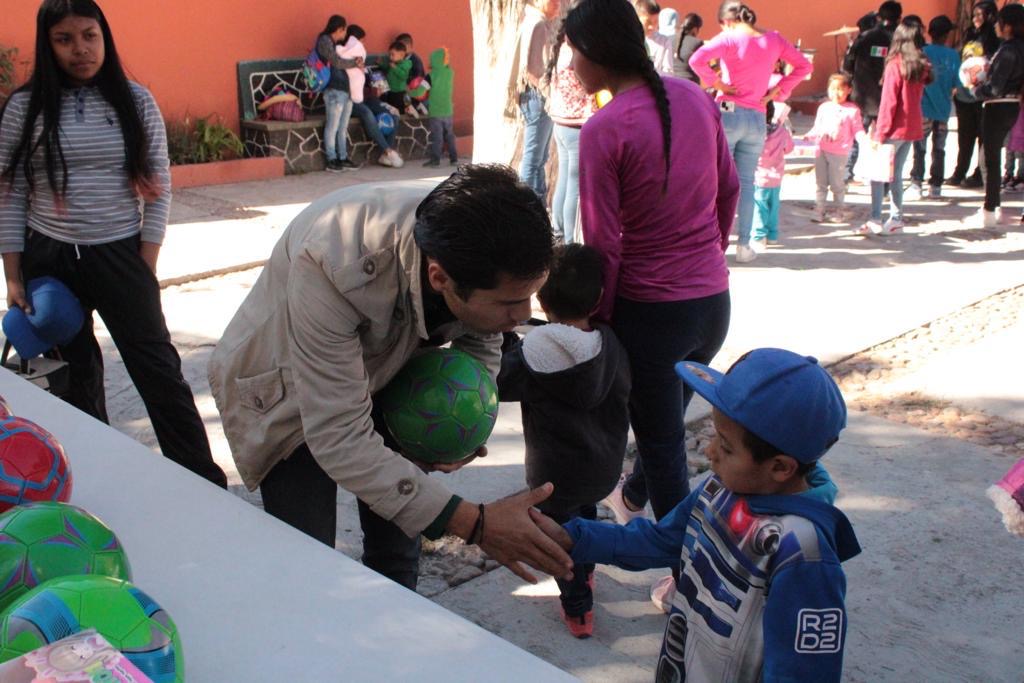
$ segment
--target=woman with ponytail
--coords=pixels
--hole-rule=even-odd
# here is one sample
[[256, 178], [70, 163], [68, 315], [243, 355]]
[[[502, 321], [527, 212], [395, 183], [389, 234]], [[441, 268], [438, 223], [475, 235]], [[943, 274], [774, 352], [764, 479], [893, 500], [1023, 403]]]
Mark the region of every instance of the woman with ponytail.
[[573, 52], [573, 69], [589, 94], [608, 89], [615, 96], [582, 127], [580, 145], [580, 198], [584, 240], [603, 255], [604, 293], [595, 317], [609, 321], [627, 351], [633, 375], [630, 418], [639, 450], [633, 473], [605, 500], [621, 523], [640, 515], [649, 499], [657, 519], [665, 515], [688, 494], [683, 414], [693, 391], [683, 387], [674, 371], [674, 364], [686, 360], [707, 363], [713, 359], [727, 334], [730, 312], [729, 284], [724, 252], [739, 193], [738, 181], [717, 107], [696, 84], [676, 78], [660, 78], [646, 52], [643, 28], [628, 0], [582, 0], [567, 14], [562, 33]]
[[32, 310], [25, 283], [42, 276], [56, 277], [71, 289], [88, 315], [79, 333], [59, 350], [70, 365], [71, 387], [69, 403], [106, 423], [102, 351], [93, 333], [92, 311], [99, 312], [146, 406], [164, 455], [220, 486], [226, 486], [225, 476], [212, 458], [205, 430], [164, 320], [155, 269], [169, 214], [171, 192], [165, 126], [154, 98], [144, 87], [126, 79], [107, 20], [93, 0], [45, 0], [38, 11], [34, 69], [28, 82], [12, 94], [0, 116], [0, 245], [6, 278], [8, 306]]
[[[718, 90], [717, 102], [722, 111], [722, 120], [739, 176], [741, 189], [737, 220], [738, 230], [737, 263], [752, 262], [757, 255], [750, 245], [754, 206], [754, 174], [766, 137], [766, 105], [768, 101], [785, 101], [800, 81], [811, 73], [812, 67], [804, 55], [777, 32], [759, 30], [756, 26], [756, 15], [752, 9], [738, 0], [727, 0], [720, 7], [718, 17], [722, 32], [693, 53], [688, 63], [704, 84]], [[792, 68], [774, 87], [770, 86], [770, 80], [780, 60]], [[718, 60], [719, 73], [710, 64]]]

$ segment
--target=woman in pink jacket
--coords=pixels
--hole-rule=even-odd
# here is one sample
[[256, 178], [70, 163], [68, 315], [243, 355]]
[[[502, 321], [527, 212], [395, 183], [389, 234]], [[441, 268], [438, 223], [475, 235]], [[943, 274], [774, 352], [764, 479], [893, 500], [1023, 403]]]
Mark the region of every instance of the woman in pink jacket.
[[[812, 67], [804, 55], [777, 32], [760, 30], [755, 26], [756, 14], [751, 8], [737, 0], [728, 0], [720, 6], [718, 17], [722, 32], [691, 55], [689, 64], [704, 84], [714, 87], [719, 93], [716, 99], [722, 112], [722, 122], [739, 177], [741, 190], [737, 220], [738, 230], [737, 263], [753, 261], [757, 253], [749, 246], [754, 208], [754, 174], [766, 137], [766, 104], [770, 101], [784, 101], [800, 81], [810, 74]], [[792, 69], [773, 88], [768, 85], [779, 61], [787, 63]], [[710, 63], [717, 60], [721, 73], [716, 73]]]
[[[871, 138], [876, 143], [885, 143], [895, 146], [892, 183], [871, 182], [871, 212], [869, 220], [855, 232], [862, 235], [900, 233], [903, 229], [903, 169], [908, 155], [912, 150], [912, 143], [923, 138], [923, 120], [921, 102], [925, 86], [931, 81], [931, 66], [922, 49], [925, 43], [921, 27], [916, 24], [901, 24], [896, 30], [886, 59], [878, 117], [871, 132]], [[882, 205], [887, 190], [890, 195], [889, 219], [882, 224]]]

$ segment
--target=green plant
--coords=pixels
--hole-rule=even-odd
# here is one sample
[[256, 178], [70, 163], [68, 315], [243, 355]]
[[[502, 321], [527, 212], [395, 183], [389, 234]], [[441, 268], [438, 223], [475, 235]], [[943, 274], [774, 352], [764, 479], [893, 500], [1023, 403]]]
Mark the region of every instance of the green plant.
[[240, 157], [244, 154], [244, 145], [236, 134], [217, 120], [211, 121], [211, 117], [201, 117], [194, 120], [187, 115], [182, 121], [169, 124], [167, 128], [168, 140], [168, 154], [172, 165], [204, 163]]
[[6, 47], [0, 44], [0, 103], [9, 95], [15, 84], [15, 60], [18, 50], [16, 47]]

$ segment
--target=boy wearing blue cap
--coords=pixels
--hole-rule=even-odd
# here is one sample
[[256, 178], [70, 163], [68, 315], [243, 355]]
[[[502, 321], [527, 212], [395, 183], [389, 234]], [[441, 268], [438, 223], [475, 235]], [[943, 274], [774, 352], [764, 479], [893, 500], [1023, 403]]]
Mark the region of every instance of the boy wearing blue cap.
[[657, 524], [641, 517], [621, 526], [575, 519], [561, 528], [549, 522], [544, 530], [570, 552], [574, 562], [609, 563], [631, 571], [676, 566], [679, 572], [656, 674], [657, 681], [840, 681], [846, 629], [845, 576], [839, 564], [861, 552], [853, 530], [845, 515], [832, 505], [837, 489], [818, 460], [835, 443], [846, 422], [846, 407], [837, 385], [815, 359], [779, 349], [757, 349], [740, 358], [725, 375], [703, 365], [684, 361], [675, 367], [682, 380], [712, 404], [716, 434], [707, 451], [713, 474]]

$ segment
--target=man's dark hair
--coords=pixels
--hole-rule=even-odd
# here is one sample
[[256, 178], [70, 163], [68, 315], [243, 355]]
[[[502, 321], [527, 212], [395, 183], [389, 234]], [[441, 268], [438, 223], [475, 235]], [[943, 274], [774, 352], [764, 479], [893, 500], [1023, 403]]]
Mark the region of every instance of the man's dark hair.
[[517, 174], [509, 167], [497, 164], [463, 165], [432, 191], [417, 208], [414, 236], [423, 256], [435, 259], [455, 283], [457, 293], [464, 301], [477, 289], [495, 289], [502, 275], [515, 280], [531, 280], [543, 276], [551, 265], [553, 246], [552, 227], [544, 204], [534, 191], [519, 181]]
[[390, 44], [388, 50], [391, 51], [396, 51], [404, 53], [408, 53], [408, 47], [404, 42], [396, 40]]
[[1010, 29], [1013, 39], [1019, 39], [1024, 38], [1024, 6], [1017, 4], [1004, 6], [998, 13], [998, 23], [1005, 27]]
[[560, 318], [567, 320], [588, 318], [599, 302], [603, 288], [603, 268], [601, 256], [594, 248], [580, 244], [569, 244], [555, 248], [554, 258], [545, 284], [538, 293], [538, 298], [544, 307]]
[[875, 27], [878, 21], [878, 16], [876, 12], [869, 12], [856, 21], [857, 27], [861, 33], [865, 32]]
[[893, 0], [888, 0], [880, 5], [878, 11], [878, 18], [880, 22], [890, 27], [898, 23], [902, 16], [902, 4]]
[[928, 25], [928, 33], [934, 43], [942, 42], [954, 30], [955, 26], [952, 20], [945, 15], [940, 15], [932, 18]]

